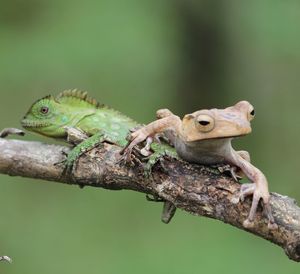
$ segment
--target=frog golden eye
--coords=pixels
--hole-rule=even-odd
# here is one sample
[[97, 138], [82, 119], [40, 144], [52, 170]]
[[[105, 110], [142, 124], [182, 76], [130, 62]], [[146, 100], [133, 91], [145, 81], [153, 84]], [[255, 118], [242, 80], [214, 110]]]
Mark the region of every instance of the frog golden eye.
[[200, 115], [195, 119], [196, 127], [199, 131], [203, 132], [207, 132], [211, 131], [214, 127], [214, 120], [211, 116], [203, 114], [201, 115]]
[[254, 108], [252, 108], [249, 110], [248, 117], [249, 121], [250, 121], [254, 118], [255, 114], [255, 112]]

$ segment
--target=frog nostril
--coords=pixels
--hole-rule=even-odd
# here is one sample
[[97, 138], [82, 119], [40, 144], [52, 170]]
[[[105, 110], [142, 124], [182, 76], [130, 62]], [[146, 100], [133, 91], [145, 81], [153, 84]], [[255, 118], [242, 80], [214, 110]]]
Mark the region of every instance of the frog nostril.
[[198, 122], [200, 123], [199, 124], [203, 126], [205, 126], [211, 123], [208, 121], [202, 120]]

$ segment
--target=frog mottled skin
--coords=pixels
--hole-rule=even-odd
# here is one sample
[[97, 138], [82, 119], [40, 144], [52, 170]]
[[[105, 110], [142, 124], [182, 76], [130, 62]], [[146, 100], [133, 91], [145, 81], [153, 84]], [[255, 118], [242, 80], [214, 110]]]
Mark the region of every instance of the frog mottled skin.
[[250, 155], [245, 151], [235, 151], [231, 144], [232, 138], [246, 135], [251, 133], [251, 126], [250, 122], [254, 117], [254, 108], [248, 101], [241, 101], [233, 106], [223, 109], [200, 110], [190, 114], [185, 115], [182, 120], [167, 109], [162, 109], [157, 111], [157, 116], [159, 119], [138, 130], [131, 134], [131, 143], [125, 148], [124, 153], [129, 158], [133, 147], [144, 140], [153, 140], [156, 134], [164, 133], [174, 145], [179, 156], [186, 161], [193, 163], [209, 165], [226, 164], [236, 167], [253, 183], [247, 184], [243, 184], [240, 191], [239, 200], [243, 201], [245, 196], [252, 195], [253, 199], [252, 204], [248, 218], [243, 223], [244, 227], [248, 228], [253, 227], [255, 215], [259, 201], [263, 201], [266, 214], [268, 218], [268, 226], [271, 230], [277, 228], [272, 215], [270, 204], [270, 195], [268, 189], [268, 183], [263, 173], [257, 168], [250, 163]]

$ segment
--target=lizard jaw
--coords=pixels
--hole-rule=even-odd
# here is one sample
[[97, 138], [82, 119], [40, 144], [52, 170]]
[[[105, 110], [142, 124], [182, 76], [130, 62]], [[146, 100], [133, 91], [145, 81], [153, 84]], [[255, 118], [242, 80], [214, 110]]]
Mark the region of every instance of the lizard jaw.
[[46, 127], [52, 125], [48, 122], [44, 121], [35, 121], [24, 119], [21, 122], [22, 127], [23, 127], [27, 129], [30, 128], [37, 128]]

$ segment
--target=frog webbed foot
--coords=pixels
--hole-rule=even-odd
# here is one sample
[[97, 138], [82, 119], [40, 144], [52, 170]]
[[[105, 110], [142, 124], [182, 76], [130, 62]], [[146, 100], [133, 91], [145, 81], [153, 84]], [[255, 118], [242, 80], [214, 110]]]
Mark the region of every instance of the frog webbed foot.
[[153, 142], [153, 138], [151, 137], [147, 137], [146, 141], [146, 145], [140, 150], [140, 152], [143, 156], [148, 157], [152, 154], [151, 149], [151, 145]]
[[229, 175], [237, 182], [243, 178], [240, 176], [240, 172], [238, 171], [240, 171], [238, 167], [229, 165], [224, 165], [226, 166], [217, 166], [217, 170], [218, 169], [220, 173], [224, 174], [228, 174]]
[[[132, 158], [133, 150], [137, 145], [145, 140], [149, 137], [151, 137], [144, 133], [143, 128], [140, 128], [129, 135], [127, 139], [128, 139], [128, 142], [126, 146], [122, 149], [120, 153], [122, 156], [121, 160], [130, 163], [132, 162]], [[146, 144], [144, 152], [148, 155], [147, 146], [148, 148], [147, 144]], [[150, 149], [150, 145], [152, 142], [152, 138], [149, 138], [149, 147]]]
[[252, 202], [250, 211], [247, 219], [243, 222], [243, 226], [246, 228], [250, 228], [254, 227], [254, 220], [255, 216], [258, 206], [260, 199], [263, 203], [263, 207], [264, 213], [266, 216], [268, 220], [268, 228], [272, 230], [277, 229], [278, 227], [274, 220], [274, 218], [272, 214], [270, 203], [270, 196], [268, 191], [264, 188], [257, 185], [253, 183], [249, 184], [245, 184], [241, 185], [241, 187], [239, 195], [239, 200], [243, 202], [246, 196], [252, 195]]
[[[222, 173], [229, 173], [233, 179], [237, 182], [242, 179], [245, 175], [242, 170], [238, 166], [226, 165], [224, 166], [222, 166], [218, 167], [218, 170]], [[242, 150], [236, 152], [241, 158], [250, 163], [250, 154], [246, 151]]]

